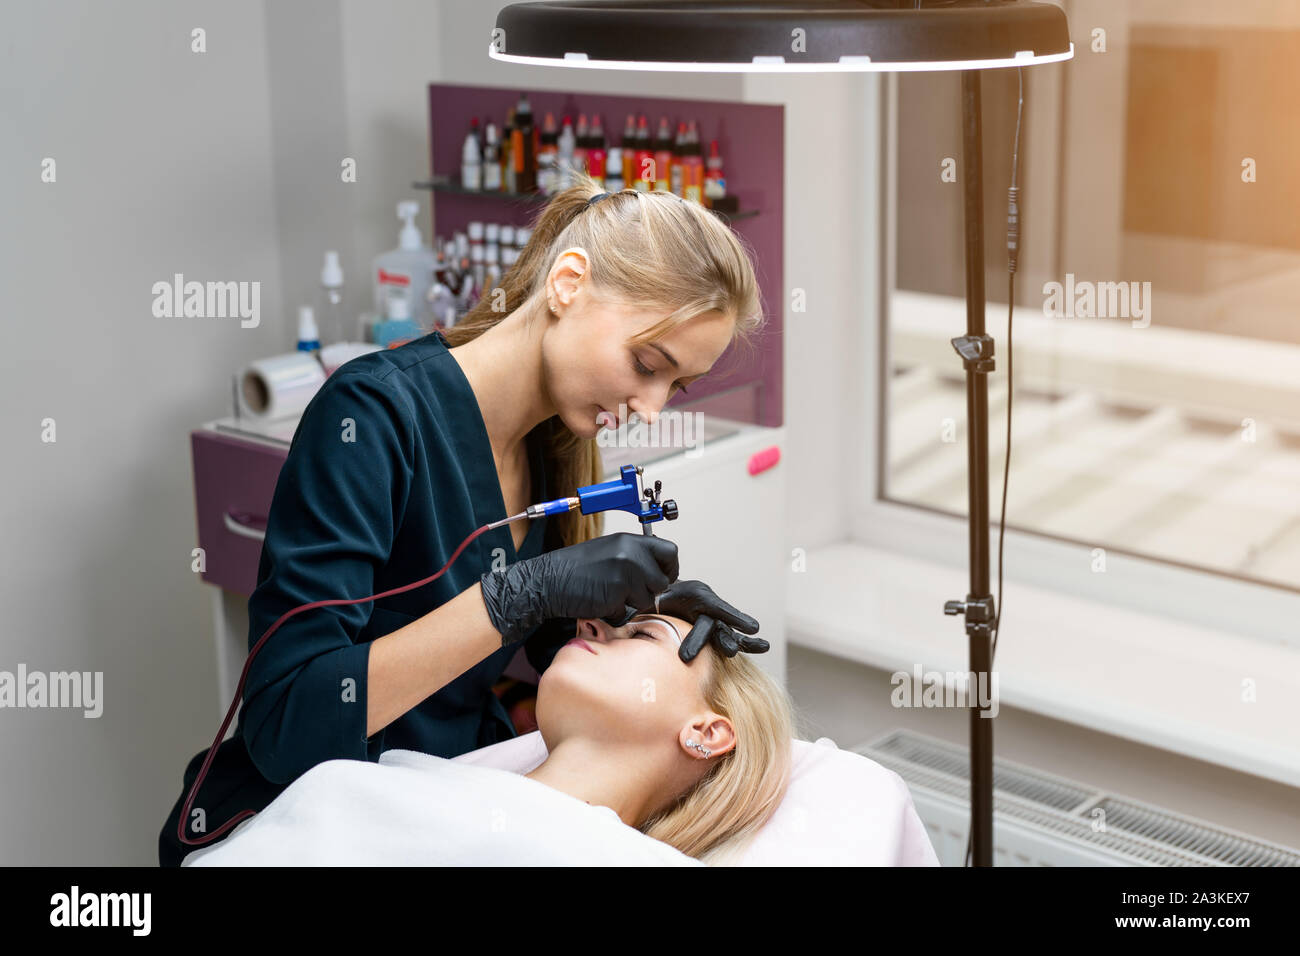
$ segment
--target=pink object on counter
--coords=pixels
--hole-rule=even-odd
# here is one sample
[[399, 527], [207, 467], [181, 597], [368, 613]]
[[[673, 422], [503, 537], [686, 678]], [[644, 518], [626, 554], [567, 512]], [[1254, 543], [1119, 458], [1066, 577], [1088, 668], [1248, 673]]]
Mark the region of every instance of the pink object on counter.
[[755, 475], [772, 467], [780, 461], [780, 451], [779, 446], [772, 446], [754, 454], [750, 458], [748, 464], [748, 471], [751, 476]]

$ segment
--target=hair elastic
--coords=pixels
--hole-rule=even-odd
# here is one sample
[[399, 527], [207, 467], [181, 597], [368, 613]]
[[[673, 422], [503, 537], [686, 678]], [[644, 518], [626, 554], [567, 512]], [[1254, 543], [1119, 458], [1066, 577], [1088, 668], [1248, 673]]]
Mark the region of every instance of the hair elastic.
[[[594, 195], [588, 199], [582, 211], [591, 206], [601, 201], [617, 194], [618, 193], [603, 192]], [[686, 200], [674, 193], [666, 191], [666, 195], [670, 195], [680, 203], [685, 204]]]

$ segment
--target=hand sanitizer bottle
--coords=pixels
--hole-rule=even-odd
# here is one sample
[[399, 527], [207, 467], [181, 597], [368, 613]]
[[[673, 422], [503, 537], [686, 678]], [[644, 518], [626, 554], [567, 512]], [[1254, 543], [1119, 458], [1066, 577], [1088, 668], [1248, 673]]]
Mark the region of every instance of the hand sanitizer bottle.
[[421, 233], [413, 221], [419, 210], [419, 202], [407, 200], [398, 203], [397, 214], [406, 222], [400, 233], [399, 248], [381, 254], [374, 261], [372, 275], [374, 279], [374, 310], [377, 315], [386, 316], [386, 297], [389, 289], [401, 289], [411, 306], [410, 320], [423, 330], [432, 328], [427, 303], [427, 291], [436, 263], [436, 256], [433, 250], [422, 243]]

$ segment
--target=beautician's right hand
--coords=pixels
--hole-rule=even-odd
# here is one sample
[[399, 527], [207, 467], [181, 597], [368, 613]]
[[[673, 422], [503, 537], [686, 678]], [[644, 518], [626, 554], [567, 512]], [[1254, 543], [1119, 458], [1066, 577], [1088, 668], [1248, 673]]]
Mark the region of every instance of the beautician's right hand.
[[642, 607], [653, 606], [655, 597], [677, 579], [679, 571], [677, 544], [657, 536], [623, 532], [603, 536], [545, 553], [484, 574], [480, 580], [485, 607], [494, 627], [502, 634], [502, 646], [522, 640], [547, 618], [602, 618], [624, 613], [627, 606]]

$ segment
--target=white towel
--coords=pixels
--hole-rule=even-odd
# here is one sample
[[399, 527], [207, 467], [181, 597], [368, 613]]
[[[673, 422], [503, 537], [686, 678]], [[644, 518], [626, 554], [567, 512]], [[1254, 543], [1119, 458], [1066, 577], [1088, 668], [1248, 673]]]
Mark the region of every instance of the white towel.
[[388, 751], [379, 761], [330, 760], [317, 765], [289, 785], [273, 802], [217, 844], [188, 853], [181, 866], [335, 865], [428, 866], [588, 865], [599, 866], [704, 866], [701, 862], [626, 825], [611, 808], [592, 805], [515, 772], [409, 751]]

